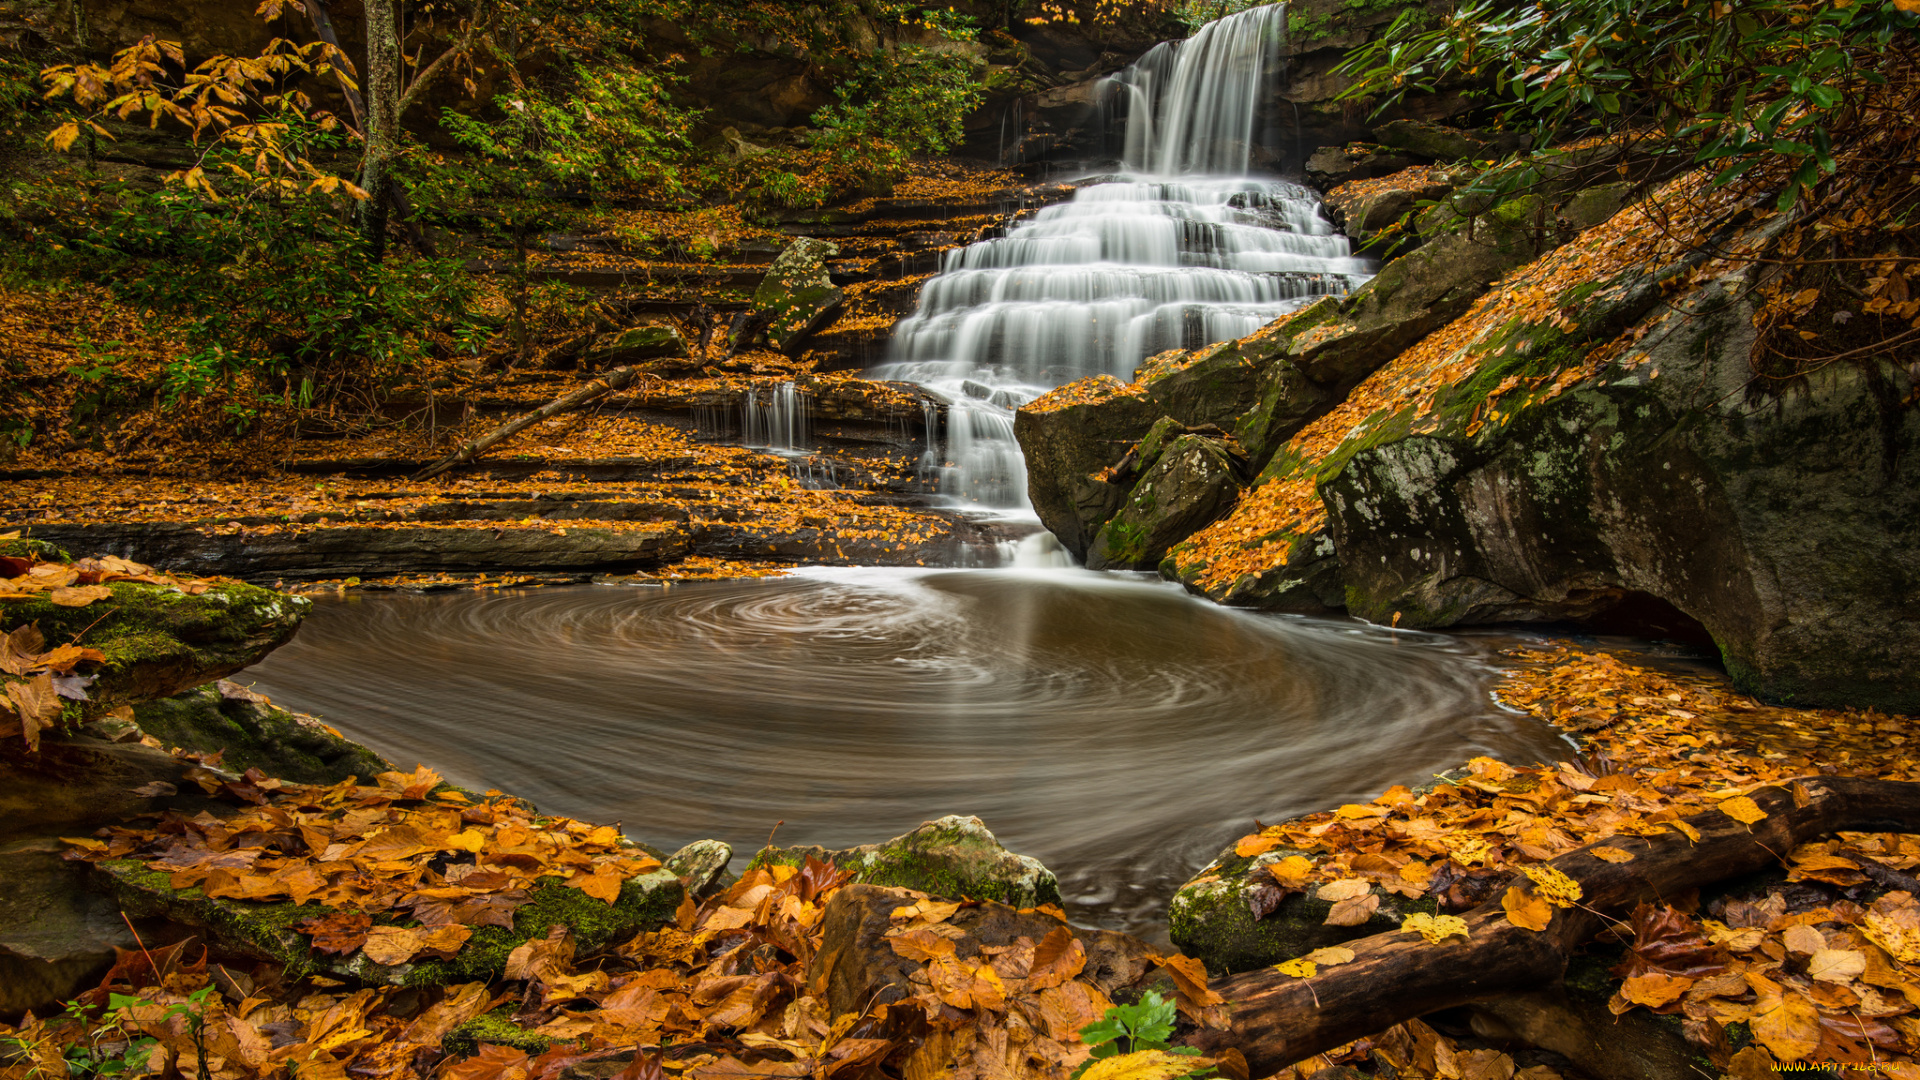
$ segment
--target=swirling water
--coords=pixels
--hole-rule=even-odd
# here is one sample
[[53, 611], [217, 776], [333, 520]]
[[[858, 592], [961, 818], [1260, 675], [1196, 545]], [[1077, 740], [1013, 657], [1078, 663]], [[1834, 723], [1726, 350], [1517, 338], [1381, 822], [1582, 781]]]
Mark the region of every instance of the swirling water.
[[1047, 390], [1087, 376], [1109, 374], [1128, 382], [1137, 364], [1151, 354], [1241, 337], [1320, 296], [1345, 293], [1372, 273], [1372, 262], [1351, 256], [1348, 241], [1322, 216], [1317, 195], [1296, 183], [1247, 176], [1257, 111], [1285, 30], [1285, 5], [1273, 3], [1210, 23], [1187, 41], [1162, 44], [1109, 82], [1109, 93], [1127, 115], [1121, 174], [1085, 183], [1067, 203], [1049, 206], [1001, 236], [948, 252], [940, 273], [923, 287], [916, 311], [896, 326], [886, 363], [873, 370], [875, 377], [916, 382], [950, 403], [947, 446], [928, 460], [944, 495], [978, 506], [1028, 510], [1024, 465], [1013, 437], [1013, 411]]
[[1472, 641], [1331, 621], [1266, 616], [1220, 608], [1143, 577], [1085, 572], [818, 568], [771, 580], [347, 599], [319, 604], [296, 639], [243, 677], [282, 705], [314, 712], [403, 765], [426, 762], [460, 783], [527, 796], [547, 811], [622, 824], [631, 835], [668, 848], [710, 835], [751, 853], [780, 820], [779, 842], [844, 846], [883, 839], [945, 813], [978, 814], [1011, 849], [1040, 858], [1058, 873], [1077, 920], [1152, 935], [1174, 888], [1253, 823], [1369, 797], [1395, 782], [1415, 783], [1480, 752], [1524, 762], [1560, 756], [1564, 746], [1550, 729], [1494, 706], [1487, 692], [1495, 673]]

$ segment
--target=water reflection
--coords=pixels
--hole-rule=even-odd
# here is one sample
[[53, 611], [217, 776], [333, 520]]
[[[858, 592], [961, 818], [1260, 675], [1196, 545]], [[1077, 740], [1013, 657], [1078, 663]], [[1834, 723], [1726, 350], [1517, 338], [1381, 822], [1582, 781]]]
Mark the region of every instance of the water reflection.
[[1081, 921], [1148, 932], [1176, 886], [1257, 816], [1268, 821], [1373, 795], [1393, 782], [1416, 782], [1475, 753], [1532, 762], [1561, 749], [1554, 732], [1491, 706], [1492, 671], [1473, 642], [1339, 622], [1270, 617], [1221, 609], [1158, 581], [1080, 571], [937, 571], [820, 568], [773, 580], [678, 585], [668, 589], [587, 588], [508, 594], [360, 597], [319, 605], [296, 640], [246, 676], [283, 705], [314, 712], [408, 766], [423, 760], [464, 784], [513, 791], [556, 813], [623, 823], [632, 835], [669, 847], [710, 835], [750, 852], [781, 819], [780, 841], [843, 846], [885, 838], [943, 813], [977, 813], [1012, 849], [1041, 858], [1058, 873]]

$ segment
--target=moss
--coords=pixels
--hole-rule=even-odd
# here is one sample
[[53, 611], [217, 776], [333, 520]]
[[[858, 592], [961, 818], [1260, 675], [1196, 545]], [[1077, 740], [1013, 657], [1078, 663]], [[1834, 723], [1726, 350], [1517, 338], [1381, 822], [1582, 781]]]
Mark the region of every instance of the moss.
[[512, 1022], [512, 1006], [507, 1006], [462, 1023], [446, 1035], [441, 1044], [441, 1049], [449, 1058], [460, 1059], [474, 1055], [482, 1044], [503, 1045], [532, 1054], [539, 1054], [551, 1047], [553, 1040]]
[[1437, 902], [1429, 898], [1409, 899], [1374, 888], [1373, 893], [1382, 899], [1378, 913], [1360, 926], [1328, 926], [1323, 923], [1333, 904], [1308, 894], [1292, 894], [1264, 918], [1255, 920], [1245, 898], [1254, 866], [1306, 851], [1281, 848], [1252, 861], [1226, 852], [1202, 878], [1183, 887], [1169, 905], [1169, 939], [1185, 953], [1202, 960], [1212, 973], [1240, 972], [1293, 959], [1322, 947], [1396, 929], [1407, 915], [1420, 911], [1438, 913]]
[[152, 870], [136, 860], [116, 860], [95, 864], [96, 873], [104, 877], [108, 890], [128, 913], [138, 916], [159, 916], [178, 923], [207, 928], [209, 938], [229, 950], [282, 965], [296, 978], [314, 969], [316, 961], [306, 938], [293, 928], [301, 921], [330, 914], [334, 910], [318, 904], [232, 902], [208, 897], [201, 888], [173, 889], [168, 873]]
[[26, 538], [15, 537], [7, 539], [0, 539], [0, 556], [19, 558], [36, 558], [42, 561], [55, 561], [65, 563], [73, 561], [68, 553], [48, 542]]
[[225, 751], [225, 766], [239, 772], [256, 767], [269, 776], [304, 783], [331, 785], [353, 776], [366, 783], [393, 767], [376, 753], [309, 719], [304, 722], [292, 713], [261, 702], [226, 697], [214, 686], [204, 686], [170, 698], [135, 705], [135, 719], [142, 730], [170, 746], [203, 751]]
[[489, 980], [505, 969], [508, 954], [529, 939], [544, 938], [553, 925], [568, 925], [572, 930], [579, 955], [592, 955], [644, 930], [655, 929], [671, 920], [682, 896], [678, 881], [666, 870], [658, 870], [624, 881], [618, 901], [611, 906], [577, 889], [566, 888], [559, 877], [542, 878], [530, 892], [530, 900], [515, 912], [513, 928], [478, 926], [464, 948], [450, 960], [429, 960], [414, 965], [401, 979], [407, 985], [440, 985]]
[[801, 866], [809, 856], [854, 872], [854, 880], [861, 883], [912, 889], [937, 896], [991, 900], [1018, 907], [1062, 902], [1056, 878], [1041, 865], [1006, 851], [976, 819], [952, 816], [925, 824], [913, 832], [884, 843], [833, 852], [819, 847], [762, 848], [748, 864], [748, 870], [771, 865]]

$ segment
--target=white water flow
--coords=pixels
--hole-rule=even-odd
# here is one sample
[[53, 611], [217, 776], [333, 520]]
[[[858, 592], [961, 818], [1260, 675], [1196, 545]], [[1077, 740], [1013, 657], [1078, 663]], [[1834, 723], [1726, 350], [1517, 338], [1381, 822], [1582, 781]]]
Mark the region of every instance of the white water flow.
[[1372, 271], [1322, 215], [1316, 194], [1294, 183], [1247, 176], [1259, 108], [1284, 37], [1285, 5], [1272, 4], [1210, 23], [1189, 40], [1162, 44], [1109, 82], [1109, 90], [1127, 116], [1122, 174], [1084, 183], [1069, 202], [1044, 208], [1000, 237], [949, 252], [940, 273], [923, 287], [917, 311], [897, 325], [887, 361], [873, 375], [918, 383], [950, 403], [946, 449], [930, 446], [927, 467], [938, 474], [938, 492], [963, 504], [1030, 514], [1024, 463], [1013, 435], [1013, 411], [1051, 388], [1102, 372], [1129, 382], [1140, 360], [1170, 348], [1192, 348], [1245, 335], [1320, 295], [1345, 293]]
[[744, 443], [749, 446], [764, 447], [778, 451], [795, 452], [807, 449], [811, 408], [810, 396], [798, 390], [793, 382], [786, 381], [771, 389], [749, 389], [743, 400], [742, 430]]

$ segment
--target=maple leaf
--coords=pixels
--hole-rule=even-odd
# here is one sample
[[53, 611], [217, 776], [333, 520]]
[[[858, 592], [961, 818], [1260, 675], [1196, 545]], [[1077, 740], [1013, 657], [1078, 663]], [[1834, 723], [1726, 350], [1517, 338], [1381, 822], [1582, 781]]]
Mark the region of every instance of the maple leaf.
[[[50, 672], [42, 672], [33, 678], [17, 681], [10, 681], [5, 684], [5, 703], [0, 703], [0, 724], [4, 726], [9, 710], [15, 725], [14, 730], [21, 734], [29, 750], [38, 752], [41, 731], [52, 726], [63, 707]], [[14, 733], [0, 726], [0, 737]]]
[[1545, 898], [1531, 893], [1518, 886], [1511, 886], [1502, 898], [1502, 906], [1510, 923], [1528, 930], [1545, 931], [1552, 920], [1554, 907]]
[[1469, 937], [1471, 932], [1464, 919], [1450, 915], [1434, 915], [1424, 912], [1416, 912], [1405, 919], [1399, 930], [1404, 933], [1418, 933], [1431, 944], [1437, 944], [1452, 936]]
[[1028, 985], [1035, 990], [1061, 985], [1075, 978], [1085, 969], [1087, 962], [1085, 947], [1065, 926], [1053, 928], [1035, 947], [1028, 975]]

